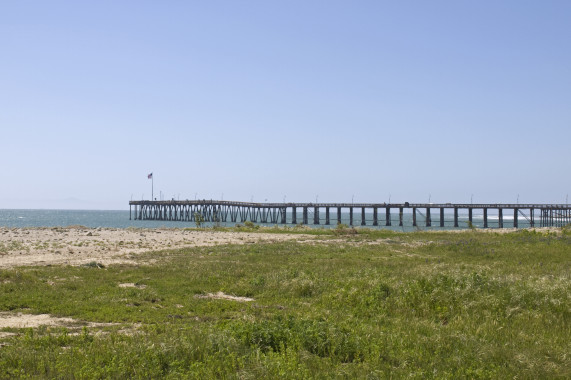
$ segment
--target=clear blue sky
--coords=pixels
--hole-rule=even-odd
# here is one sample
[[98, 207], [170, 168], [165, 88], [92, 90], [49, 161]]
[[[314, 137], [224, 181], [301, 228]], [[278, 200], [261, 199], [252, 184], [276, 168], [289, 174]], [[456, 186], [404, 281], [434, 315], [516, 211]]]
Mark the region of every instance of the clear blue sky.
[[505, 202], [543, 202], [563, 203], [571, 188], [571, 1], [139, 1], [3, 1], [0, 6], [0, 104], [1, 158], [0, 208], [68, 208], [127, 209], [129, 199], [150, 198], [151, 183], [146, 174], [154, 172], [155, 197], [190, 199], [211, 199], [273, 201], [329, 201], [379, 202], [394, 201], [470, 202]]

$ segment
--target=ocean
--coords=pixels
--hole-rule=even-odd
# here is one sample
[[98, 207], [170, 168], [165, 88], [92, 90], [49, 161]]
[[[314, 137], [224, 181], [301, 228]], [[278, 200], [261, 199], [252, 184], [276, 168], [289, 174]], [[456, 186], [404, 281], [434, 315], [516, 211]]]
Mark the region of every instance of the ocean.
[[[129, 220], [129, 210], [53, 210], [3, 209], [0, 212], [0, 227], [62, 227], [74, 225], [80, 225], [93, 228], [101, 227], [106, 228], [125, 228], [132, 227], [155, 228], [179, 228], [196, 227], [195, 222], [161, 221]], [[445, 227], [439, 227], [439, 213], [432, 211], [432, 227], [425, 227], [426, 219], [424, 215], [424, 210], [418, 210], [417, 217], [417, 227], [412, 227], [412, 214], [403, 214], [403, 227], [398, 227], [398, 213], [391, 213], [391, 226], [385, 226], [385, 213], [379, 213], [378, 218], [379, 226], [373, 226], [373, 214], [365, 213], [366, 228], [380, 228], [400, 231], [465, 229], [469, 226], [467, 214], [459, 213], [459, 228], [453, 228], [453, 217], [451, 213], [445, 213]], [[308, 224], [314, 228], [334, 228], [336, 224], [336, 214], [331, 214], [331, 225], [325, 226], [325, 212], [320, 212], [320, 225]], [[489, 213], [488, 218], [488, 228], [497, 228], [499, 223], [497, 214]], [[483, 215], [474, 210], [473, 223], [474, 227], [483, 227]], [[514, 215], [504, 215], [504, 229], [513, 227]], [[531, 226], [525, 215], [519, 215], [518, 222], [520, 228], [525, 228]], [[353, 218], [354, 226], [359, 227], [361, 223], [361, 216], [360, 212], [355, 212]], [[342, 213], [342, 223], [349, 225], [349, 213]], [[233, 226], [237, 223], [218, 223], [222, 226]], [[308, 220], [313, 223], [313, 214], [310, 212]], [[205, 227], [211, 227], [214, 223], [206, 223]], [[298, 211], [298, 221], [302, 219]], [[291, 221], [291, 214], [286, 218]], [[273, 224], [264, 224], [268, 227]]]

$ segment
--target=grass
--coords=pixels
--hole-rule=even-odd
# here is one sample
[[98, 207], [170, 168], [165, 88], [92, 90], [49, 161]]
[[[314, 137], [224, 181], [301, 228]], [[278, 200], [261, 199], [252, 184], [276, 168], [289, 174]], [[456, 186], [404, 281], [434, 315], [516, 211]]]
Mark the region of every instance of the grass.
[[[56, 266], [0, 270], [0, 310], [71, 317], [79, 321], [114, 323], [106, 327], [43, 327], [32, 329], [3, 329], [18, 334], [0, 340], [0, 377], [117, 378], [374, 378], [569, 378], [571, 374], [571, 276], [571, 232], [539, 232], [521, 231], [505, 234], [483, 233], [479, 231], [403, 233], [357, 229], [357, 233], [329, 229], [315, 245], [294, 242], [206, 247], [149, 253], [144, 259], [158, 259], [154, 265], [112, 265], [104, 267], [95, 262], [81, 267]], [[217, 292], [254, 298], [253, 303], [195, 297]], [[118, 287], [123, 283], [132, 283], [140, 287]]]
[[30, 249], [21, 242], [17, 241], [12, 241], [7, 243], [0, 242], [0, 255], [5, 254], [11, 251], [24, 250], [28, 251]]

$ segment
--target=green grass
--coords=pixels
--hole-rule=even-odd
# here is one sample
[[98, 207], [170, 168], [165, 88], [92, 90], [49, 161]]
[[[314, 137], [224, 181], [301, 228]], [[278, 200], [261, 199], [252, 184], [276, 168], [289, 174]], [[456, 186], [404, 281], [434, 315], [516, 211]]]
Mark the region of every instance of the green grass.
[[[85, 266], [20, 268], [0, 271], [0, 310], [71, 317], [81, 321], [117, 323], [106, 327], [6, 329], [19, 335], [0, 339], [0, 377], [133, 378], [396, 378], [569, 378], [571, 374], [571, 276], [571, 233], [567, 230], [556, 233], [521, 231], [502, 235], [477, 231], [404, 233], [362, 230], [357, 233], [327, 230], [316, 244], [289, 243], [220, 246], [151, 253], [142, 259], [159, 259], [156, 264], [135, 266], [119, 265], [102, 267], [95, 262]], [[218, 291], [256, 299], [249, 303], [195, 297]], [[120, 283], [134, 283], [145, 288], [119, 288]]]

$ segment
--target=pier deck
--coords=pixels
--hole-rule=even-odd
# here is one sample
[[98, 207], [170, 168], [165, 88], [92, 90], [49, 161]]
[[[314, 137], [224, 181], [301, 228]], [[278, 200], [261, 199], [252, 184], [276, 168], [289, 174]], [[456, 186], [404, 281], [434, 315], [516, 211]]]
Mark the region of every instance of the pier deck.
[[[510, 219], [510, 227], [520, 227], [519, 221], [527, 221], [526, 225], [533, 227], [562, 226], [571, 223], [571, 206], [562, 204], [498, 204], [408, 203], [264, 203], [206, 200], [180, 200], [158, 201], [143, 200], [139, 201], [130, 201], [130, 219], [141, 220], [176, 221], [195, 222], [197, 216], [205, 222], [223, 222], [242, 223], [248, 221], [255, 223], [284, 224], [322, 224], [326, 225], [342, 223], [342, 215], [349, 213], [348, 224], [353, 226], [356, 222], [362, 226], [391, 226], [395, 223], [404, 227], [404, 214], [412, 215], [411, 226], [418, 227], [422, 224], [426, 227], [460, 227], [459, 220], [460, 213], [467, 214], [466, 226], [473, 225], [475, 210], [482, 211], [483, 228], [492, 228], [490, 211], [498, 213], [494, 217], [494, 225], [499, 228], [503, 228], [506, 220]], [[434, 225], [432, 210], [437, 211]], [[392, 215], [398, 215], [398, 220], [393, 220]], [[509, 219], [506, 212], [514, 217]]]

